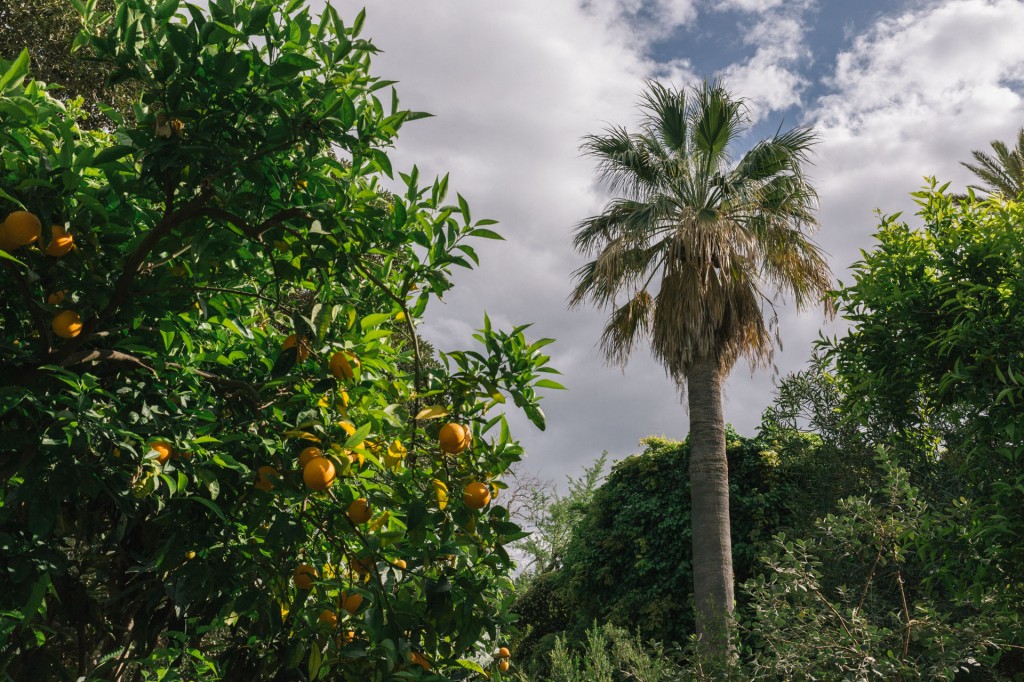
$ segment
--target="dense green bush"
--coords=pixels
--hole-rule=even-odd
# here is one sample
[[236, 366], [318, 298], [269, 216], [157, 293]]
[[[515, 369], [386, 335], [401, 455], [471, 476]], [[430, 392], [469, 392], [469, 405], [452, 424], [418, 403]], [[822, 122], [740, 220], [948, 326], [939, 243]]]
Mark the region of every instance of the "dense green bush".
[[[528, 634], [519, 642], [518, 657], [524, 668], [545, 673], [556, 634], [563, 632], [569, 646], [582, 646], [588, 629], [595, 621], [637, 630], [642, 639], [666, 642], [687, 642], [693, 629], [689, 479], [687, 443], [654, 437], [643, 440], [644, 452], [617, 463], [595, 493], [571, 535], [560, 570], [550, 572], [530, 585], [513, 606]], [[727, 446], [730, 467], [732, 531], [737, 579], [746, 580], [775, 532], [804, 523], [813, 497], [802, 490], [820, 468], [816, 453], [821, 441], [813, 436], [777, 427], [756, 438], [744, 438], [729, 428]]]

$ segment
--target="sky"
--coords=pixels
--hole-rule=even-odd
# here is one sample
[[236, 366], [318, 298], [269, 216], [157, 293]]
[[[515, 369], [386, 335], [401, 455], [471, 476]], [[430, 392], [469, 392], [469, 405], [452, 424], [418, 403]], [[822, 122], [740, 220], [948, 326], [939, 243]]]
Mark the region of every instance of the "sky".
[[[600, 212], [611, 198], [595, 177], [594, 161], [579, 153], [580, 138], [615, 123], [630, 126], [637, 121], [636, 103], [646, 78], [681, 86], [702, 78], [717, 78], [747, 100], [752, 124], [737, 153], [782, 128], [813, 123], [820, 135], [810, 174], [820, 193], [818, 242], [827, 253], [836, 279], [842, 281], [861, 250], [870, 249], [879, 212], [901, 212], [914, 225], [914, 206], [909, 196], [931, 175], [962, 189], [973, 177], [958, 163], [996, 139], [1010, 140], [1024, 124], [1024, 7], [1020, 0], [857, 0], [429, 0], [366, 0], [365, 33], [383, 52], [374, 58], [374, 73], [395, 81], [403, 106], [435, 115], [406, 125], [391, 156], [396, 171], [418, 165], [422, 178], [450, 172], [450, 186], [469, 200], [474, 218], [494, 218], [506, 242], [480, 242], [481, 268], [456, 272], [454, 289], [429, 308], [421, 333], [441, 350], [469, 349], [486, 312], [499, 327], [534, 322], [527, 335], [558, 339], [547, 349], [568, 391], [548, 391], [543, 403], [549, 427], [542, 433], [523, 418], [510, 413], [514, 432], [526, 448], [525, 470], [560, 484], [606, 450], [614, 461], [639, 451], [639, 440], [649, 434], [683, 438], [689, 418], [674, 385], [645, 351], [633, 356], [625, 369], [606, 365], [596, 345], [605, 321], [604, 311], [567, 309], [572, 272], [586, 261], [570, 245], [577, 223]], [[799, 312], [784, 306], [779, 310], [783, 349], [776, 354], [777, 374], [737, 364], [725, 386], [725, 417], [743, 434], [754, 436], [778, 376], [804, 367], [818, 334], [842, 334], [842, 322], [826, 323], [821, 311]], [[353, 16], [359, 6], [339, 4], [343, 16]]]

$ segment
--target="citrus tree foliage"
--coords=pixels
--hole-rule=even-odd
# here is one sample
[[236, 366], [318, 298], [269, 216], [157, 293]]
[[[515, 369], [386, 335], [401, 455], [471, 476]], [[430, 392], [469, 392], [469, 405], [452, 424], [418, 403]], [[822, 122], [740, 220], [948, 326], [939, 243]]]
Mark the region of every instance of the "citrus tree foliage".
[[[346, 23], [330, 6], [316, 17], [300, 1], [222, 0], [205, 6], [122, 0], [110, 14], [78, 2], [86, 29], [79, 43], [142, 92], [131, 120], [118, 118], [110, 131], [83, 131], [75, 105], [57, 101], [28, 76], [28, 52], [0, 65], [0, 207], [3, 235], [0, 394], [0, 671], [17, 678], [160, 679], [466, 679], [483, 674], [510, 618], [503, 605], [511, 562], [503, 546], [524, 536], [497, 499], [502, 475], [522, 454], [496, 406], [509, 398], [543, 429], [536, 387], [553, 387], [542, 341], [528, 343], [522, 327], [504, 333], [485, 322], [477, 349], [451, 352], [429, 366], [415, 336], [429, 302], [449, 289], [452, 269], [474, 265], [473, 238], [498, 238], [459, 195], [449, 202], [447, 177], [425, 182], [414, 168], [396, 178], [404, 189], [388, 194], [378, 183], [394, 174], [387, 154], [403, 124], [421, 115], [401, 109], [391, 86], [368, 71], [375, 47], [360, 35], [363, 14]], [[470, 435], [448, 440], [449, 455], [438, 449], [439, 428], [450, 421], [467, 426]], [[297, 458], [309, 446], [320, 449], [319, 476]], [[34, 240], [20, 210], [39, 217], [43, 234]]]

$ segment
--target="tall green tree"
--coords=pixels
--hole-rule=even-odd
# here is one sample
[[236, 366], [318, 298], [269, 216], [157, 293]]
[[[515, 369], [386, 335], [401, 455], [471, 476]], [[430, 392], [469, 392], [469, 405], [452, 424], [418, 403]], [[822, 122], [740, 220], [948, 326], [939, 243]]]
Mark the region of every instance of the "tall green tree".
[[1011, 149], [1003, 141], [995, 140], [990, 142], [994, 155], [989, 155], [977, 149], [971, 153], [977, 164], [960, 162], [982, 180], [984, 184], [980, 186], [972, 185], [972, 188], [993, 193], [999, 192], [1010, 198], [1017, 198], [1024, 190], [1024, 127], [1018, 133], [1016, 146]]
[[697, 633], [710, 652], [725, 652], [734, 597], [729, 514], [729, 489], [721, 385], [733, 365], [743, 355], [756, 367], [768, 364], [775, 348], [772, 332], [778, 318], [767, 292], [792, 294], [798, 309], [821, 303], [831, 277], [821, 252], [808, 235], [816, 226], [816, 193], [803, 172], [816, 136], [810, 127], [798, 127], [759, 142], [734, 164], [729, 152], [750, 124], [743, 102], [719, 84], [705, 83], [686, 92], [650, 82], [641, 100], [642, 121], [636, 133], [619, 126], [585, 138], [583, 149], [598, 160], [598, 174], [617, 195], [600, 214], [582, 221], [576, 230], [575, 248], [594, 259], [575, 272], [574, 307], [587, 302], [612, 311], [600, 343], [609, 361], [623, 364], [640, 341], [649, 339], [654, 355], [689, 398], [691, 456], [690, 464]]

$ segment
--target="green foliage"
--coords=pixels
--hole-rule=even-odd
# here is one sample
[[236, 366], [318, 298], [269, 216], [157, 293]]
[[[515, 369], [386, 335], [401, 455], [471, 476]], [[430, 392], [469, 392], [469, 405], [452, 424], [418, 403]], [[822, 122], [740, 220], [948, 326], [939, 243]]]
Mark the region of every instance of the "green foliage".
[[909, 483], [909, 473], [882, 456], [878, 460], [883, 482], [873, 495], [854, 497], [841, 501], [835, 512], [822, 517], [804, 539], [778, 535], [765, 565], [766, 573], [744, 584], [752, 605], [747, 637], [756, 644], [750, 660], [750, 677], [758, 679], [790, 678], [812, 668], [818, 680], [881, 679], [928, 680], [953, 680], [960, 673], [991, 665], [998, 657], [998, 632], [1008, 626], [1020, 627], [1020, 619], [1003, 614], [994, 619], [976, 610], [971, 610], [943, 590], [928, 589], [928, 567], [914, 551], [923, 541], [941, 542], [919, 490]]
[[[57, 87], [50, 93], [64, 102], [81, 97], [83, 112], [90, 116], [81, 124], [91, 127], [111, 121], [101, 114], [104, 108], [112, 107], [123, 115], [129, 114], [138, 92], [137, 84], [125, 82], [110, 84], [107, 79], [113, 69], [90, 58], [85, 50], [71, 51], [75, 39], [82, 27], [82, 21], [74, 3], [67, 0], [0, 0], [0, 59], [14, 61], [24, 49], [31, 59], [33, 78]], [[94, 4], [103, 11], [109, 11], [114, 3], [110, 0], [100, 0]]]
[[[522, 668], [545, 679], [556, 635], [563, 630], [573, 647], [584, 641], [587, 627], [595, 621], [638, 630], [642, 639], [669, 642], [688, 642], [694, 627], [689, 509], [688, 443], [651, 437], [644, 440], [645, 451], [617, 463], [602, 485], [595, 491], [580, 521], [574, 527], [559, 570], [543, 574], [518, 598], [513, 608], [529, 631], [517, 644], [516, 654]], [[757, 438], [746, 438], [727, 430], [733, 543], [737, 577], [745, 580], [774, 532], [790, 527], [803, 517], [806, 502], [799, 490], [819, 444], [816, 438], [780, 431]]]
[[[844, 338], [823, 343], [810, 370], [784, 380], [778, 401], [766, 415], [766, 423], [783, 430], [803, 421], [822, 436], [822, 454], [838, 458], [836, 491], [854, 494], [811, 527], [779, 537], [762, 575], [746, 584], [754, 615], [744, 639], [750, 646], [747, 677], [787, 677], [812, 668], [821, 679], [873, 678], [952, 679], [970, 669], [972, 679], [991, 679], [1020, 672], [1022, 594], [1020, 542], [1024, 480], [1021, 475], [1020, 376], [1024, 347], [1021, 335], [1024, 251], [1019, 202], [951, 197], [933, 182], [916, 196], [923, 227], [914, 229], [894, 216], [883, 217], [876, 244], [854, 267], [854, 283], [836, 293], [842, 314], [855, 324]], [[869, 456], [884, 454], [870, 467]]]
[[917, 548], [934, 562], [932, 580], [977, 604], [992, 596], [1009, 612], [1024, 612], [1024, 587], [1019, 570], [1024, 558], [1019, 538], [1024, 534], [1024, 475], [1020, 466], [1024, 455], [1024, 435], [1019, 416], [1024, 396], [1024, 265], [1024, 203], [1000, 199], [957, 201], [932, 182], [927, 190], [915, 193], [924, 229], [914, 229], [892, 217], [885, 218], [877, 235], [879, 245], [854, 267], [855, 283], [838, 293], [840, 305], [856, 327], [844, 338], [825, 346], [846, 398], [846, 413], [866, 429], [874, 443], [891, 443], [901, 464], [917, 472], [933, 507], [943, 512], [946, 526], [943, 541]]
[[595, 623], [586, 633], [584, 646], [578, 654], [572, 650], [564, 638], [558, 638], [550, 655], [551, 671], [549, 679], [553, 682], [625, 682], [629, 680], [639, 682], [666, 682], [680, 678], [677, 666], [669, 659], [664, 656], [663, 648], [655, 642], [646, 647], [639, 637], [631, 634], [629, 630], [606, 624], [600, 626]]
[[[131, 119], [113, 115], [111, 130], [83, 131], [75, 103], [61, 103], [29, 77], [27, 53], [0, 65], [0, 217], [24, 208], [42, 218], [43, 243], [14, 249], [0, 269], [0, 358], [0, 674], [47, 679], [243, 679], [467, 679], [480, 667], [470, 660], [500, 639], [512, 620], [506, 605], [512, 562], [504, 547], [523, 536], [500, 503], [476, 512], [462, 503], [461, 489], [472, 480], [495, 483], [523, 453], [498, 408], [508, 397], [543, 429], [537, 389], [556, 387], [542, 349], [550, 340], [528, 341], [523, 327], [501, 332], [485, 320], [477, 349], [441, 353], [441, 363], [427, 363], [415, 333], [429, 303], [449, 289], [451, 271], [477, 262], [471, 240], [494, 237], [489, 220], [473, 221], [464, 198], [447, 204], [448, 177], [423, 183], [417, 169], [395, 174], [387, 153], [402, 125], [423, 115], [402, 109], [390, 83], [369, 73], [374, 45], [360, 36], [362, 12], [348, 24], [329, 6], [317, 17], [300, 1], [220, 0], [207, 6], [123, 0], [109, 14], [92, 2], [81, 5], [86, 31], [78, 41], [110, 67], [114, 81], [135, 83], [141, 93]], [[296, 461], [299, 450], [314, 443], [332, 461], [339, 477], [326, 493], [310, 492]], [[474, 446], [456, 458], [440, 455], [437, 415], [469, 425]], [[62, 257], [43, 255], [51, 224], [67, 227], [77, 248]], [[52, 334], [50, 320], [63, 308], [79, 314], [84, 328], [71, 339]], [[351, 377], [332, 377], [327, 359], [341, 350], [359, 357]], [[366, 524], [354, 524], [344, 512], [356, 498], [367, 498], [374, 515]], [[318, 570], [312, 590], [297, 590], [291, 574], [302, 563]], [[338, 608], [342, 590], [365, 597], [356, 614]], [[380, 189], [382, 175], [404, 186], [395, 195]], [[153, 442], [168, 441], [175, 455], [163, 461]], [[430, 673], [409, 661], [414, 651], [431, 664]], [[326, 610], [337, 612], [338, 627], [319, 621]], [[64, 302], [50, 304], [48, 294], [64, 291]]]
[[528, 557], [518, 581], [522, 586], [534, 576], [559, 569], [574, 528], [582, 519], [604, 474], [608, 453], [604, 452], [589, 466], [584, 469], [583, 475], [577, 478], [567, 477], [568, 494], [561, 496], [546, 487], [536, 486], [528, 491], [529, 499], [526, 505], [526, 523], [532, 530], [531, 535], [516, 545]]

